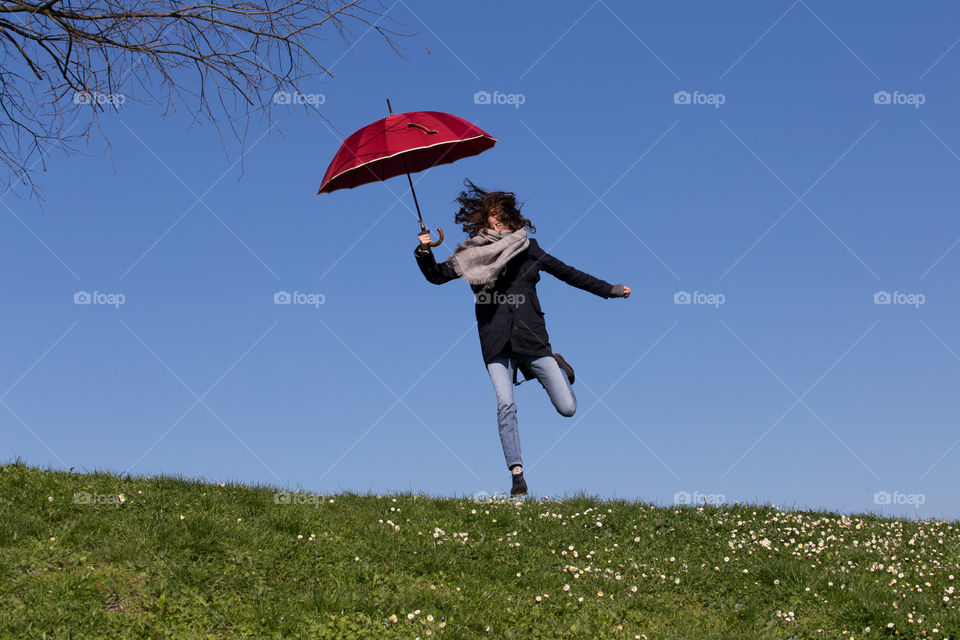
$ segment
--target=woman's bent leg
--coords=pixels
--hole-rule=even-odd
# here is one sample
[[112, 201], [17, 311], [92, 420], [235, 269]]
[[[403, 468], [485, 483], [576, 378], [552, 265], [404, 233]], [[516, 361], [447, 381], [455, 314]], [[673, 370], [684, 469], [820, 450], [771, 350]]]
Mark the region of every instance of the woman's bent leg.
[[515, 363], [512, 359], [506, 356], [499, 356], [486, 365], [497, 396], [497, 412], [499, 432], [507, 467], [522, 463], [516, 415], [516, 406], [513, 385], [513, 375]]
[[555, 358], [551, 356], [547, 356], [533, 359], [530, 364], [537, 377], [547, 392], [558, 413], [566, 417], [573, 416], [577, 408], [576, 398], [571, 385], [567, 376], [560, 368]]

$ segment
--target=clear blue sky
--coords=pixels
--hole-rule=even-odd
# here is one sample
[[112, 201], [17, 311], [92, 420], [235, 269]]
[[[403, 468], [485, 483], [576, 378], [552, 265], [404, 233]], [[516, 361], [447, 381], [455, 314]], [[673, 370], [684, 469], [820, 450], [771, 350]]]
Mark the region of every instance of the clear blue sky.
[[[5, 311], [0, 317], [0, 420], [4, 459], [22, 458], [32, 465], [266, 483], [321, 492], [413, 490], [441, 496], [503, 491], [510, 483], [497, 433], [495, 396], [481, 358], [470, 289], [458, 280], [439, 288], [424, 281], [412, 256], [418, 229], [405, 179], [317, 197], [316, 189], [343, 136], [386, 114], [386, 97], [397, 111], [446, 110], [476, 123], [500, 141], [480, 156], [414, 176], [427, 223], [448, 233], [437, 255], [445, 258], [464, 235], [453, 226], [454, 199], [466, 176], [484, 187], [517, 191], [545, 249], [571, 266], [634, 290], [630, 299], [600, 299], [544, 275], [539, 288], [552, 343], [576, 368], [579, 410], [573, 418], [560, 417], [535, 381], [517, 387], [521, 441], [530, 491], [552, 496], [579, 491], [672, 504], [681, 492], [790, 507], [958, 518], [957, 467], [960, 460], [960, 333], [957, 274], [960, 263], [960, 85], [959, 11], [953, 3], [783, 1], [730, 3], [488, 3], [467, 13], [455, 2], [386, 1], [390, 15], [419, 37], [405, 42], [406, 63], [368, 32], [349, 54], [335, 38], [315, 48], [335, 77], [303, 89], [323, 95], [326, 124], [306, 107], [279, 108], [275, 130], [254, 121], [241, 174], [237, 144], [225, 155], [216, 132], [132, 103], [104, 119], [113, 158], [95, 138], [86, 156], [54, 157], [37, 177], [47, 201], [42, 209], [21, 189], [4, 195], [0, 209], [0, 263]], [[276, 291], [322, 294], [322, 305], [274, 305]], [[73, 304], [78, 291], [124, 295], [122, 306]], [[674, 304], [677, 293], [722, 294], [723, 305]], [[482, 90], [502, 97], [503, 104], [474, 102]], [[873, 301], [881, 291], [900, 294], [887, 305]], [[877, 504], [874, 494], [886, 491], [892, 504]]]

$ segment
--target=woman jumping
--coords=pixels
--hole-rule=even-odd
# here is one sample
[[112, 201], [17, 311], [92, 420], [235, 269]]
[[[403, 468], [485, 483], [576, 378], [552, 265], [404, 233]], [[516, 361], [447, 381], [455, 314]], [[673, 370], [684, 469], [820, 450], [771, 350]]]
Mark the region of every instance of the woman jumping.
[[439, 285], [457, 278], [464, 278], [474, 291], [476, 315], [483, 359], [497, 395], [499, 435], [508, 468], [512, 474], [511, 497], [528, 494], [522, 465], [513, 386], [517, 384], [517, 368], [527, 380], [537, 377], [560, 415], [570, 417], [576, 412], [576, 400], [572, 387], [574, 371], [561, 355], [552, 351], [536, 290], [541, 270], [571, 285], [604, 298], [629, 296], [630, 288], [622, 284], [614, 285], [570, 267], [542, 250], [535, 239], [527, 237], [527, 229], [534, 234], [537, 228], [522, 215], [513, 192], [486, 192], [466, 179], [466, 189], [455, 200], [461, 207], [454, 219], [469, 236], [446, 262], [438, 264], [431, 251], [429, 232], [419, 234], [420, 245], [414, 250], [418, 265], [428, 282]]

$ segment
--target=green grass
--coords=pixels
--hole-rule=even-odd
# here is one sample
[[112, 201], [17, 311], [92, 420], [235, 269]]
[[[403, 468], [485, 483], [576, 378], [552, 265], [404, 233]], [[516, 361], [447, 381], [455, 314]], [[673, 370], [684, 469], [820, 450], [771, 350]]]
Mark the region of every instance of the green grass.
[[959, 638], [960, 620], [953, 587], [960, 576], [958, 522], [901, 520], [816, 512], [783, 511], [768, 505], [671, 508], [578, 495], [569, 499], [481, 502], [466, 498], [438, 499], [421, 495], [279, 494], [275, 488], [211, 484], [171, 477], [120, 477], [104, 473], [70, 474], [11, 464], [0, 467], [0, 638], [56, 638], [614, 638], [783, 639], [794, 638]]

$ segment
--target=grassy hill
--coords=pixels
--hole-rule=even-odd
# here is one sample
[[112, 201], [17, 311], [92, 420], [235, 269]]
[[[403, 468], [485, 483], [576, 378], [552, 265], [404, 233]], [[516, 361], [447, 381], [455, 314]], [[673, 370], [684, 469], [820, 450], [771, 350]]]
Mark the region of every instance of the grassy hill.
[[273, 488], [214, 484], [167, 477], [145, 478], [54, 472], [13, 464], [0, 466], [0, 638], [42, 638], [649, 638], [748, 639], [829, 638], [960, 638], [960, 620], [954, 588], [960, 575], [960, 528], [957, 522], [897, 520], [813, 512], [786, 512], [767, 505], [667, 508], [622, 501], [600, 501], [581, 495], [565, 500], [484, 501], [405, 494], [375, 495], [286, 493]]

